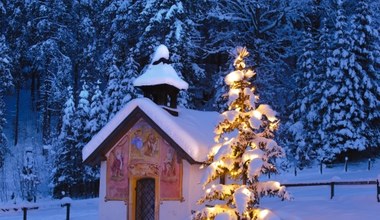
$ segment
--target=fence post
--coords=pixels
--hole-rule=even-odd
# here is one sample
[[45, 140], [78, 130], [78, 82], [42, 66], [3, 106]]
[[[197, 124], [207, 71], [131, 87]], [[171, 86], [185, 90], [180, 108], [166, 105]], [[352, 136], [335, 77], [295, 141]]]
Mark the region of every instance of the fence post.
[[377, 201], [380, 202], [380, 190], [379, 179], [377, 179]]
[[348, 168], [348, 157], [345, 157], [345, 172], [347, 172]]
[[64, 203], [66, 204], [62, 204], [61, 207], [66, 207], [66, 220], [69, 220], [70, 218], [70, 208], [71, 204], [69, 203]]
[[23, 220], [27, 220], [27, 208], [25, 207], [20, 208], [23, 210]]
[[335, 183], [333, 182], [332, 181], [330, 185], [331, 187], [330, 198], [331, 200], [334, 196], [334, 187]]
[[368, 170], [370, 170], [371, 166], [371, 159], [369, 157], [368, 162]]
[[320, 174], [323, 174], [323, 169], [322, 171], [323, 166], [323, 162], [321, 160], [320, 165]]

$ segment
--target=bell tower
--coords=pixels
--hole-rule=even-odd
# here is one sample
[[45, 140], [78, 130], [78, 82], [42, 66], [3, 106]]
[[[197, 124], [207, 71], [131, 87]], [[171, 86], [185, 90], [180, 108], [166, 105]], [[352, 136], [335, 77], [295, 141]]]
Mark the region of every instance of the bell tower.
[[180, 90], [186, 90], [188, 87], [188, 83], [187, 83], [179, 77], [177, 73], [172, 66], [169, 60], [169, 53], [168, 48], [164, 45], [159, 45], [156, 49], [151, 63], [143, 74], [136, 78], [134, 82], [134, 86], [140, 88], [143, 92], [145, 97], [150, 99], [158, 105], [162, 106], [166, 110], [174, 116], [178, 116], [178, 112], [176, 111], [178, 94]]

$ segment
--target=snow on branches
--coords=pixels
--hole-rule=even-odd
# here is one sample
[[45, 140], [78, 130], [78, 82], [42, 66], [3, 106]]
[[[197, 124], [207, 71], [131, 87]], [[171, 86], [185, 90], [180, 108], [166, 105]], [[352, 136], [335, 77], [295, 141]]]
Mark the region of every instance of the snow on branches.
[[[283, 199], [289, 199], [289, 196], [284, 187], [277, 182], [273, 181], [260, 182], [260, 175], [270, 172], [277, 172], [274, 163], [274, 159], [283, 155], [283, 149], [272, 139], [278, 124], [275, 111], [268, 105], [257, 105], [258, 97], [254, 93], [254, 89], [251, 85], [250, 79], [256, 74], [253, 70], [247, 69], [244, 60], [249, 54], [246, 48], [237, 48], [238, 53], [234, 63], [235, 70], [228, 74], [225, 79], [226, 84], [230, 87], [229, 96], [229, 106], [228, 111], [222, 113], [223, 118], [214, 131], [216, 144], [211, 150], [205, 163], [206, 167], [201, 182], [206, 194], [197, 202], [203, 204], [209, 201], [213, 201], [214, 206], [207, 206], [200, 211], [193, 214], [193, 220], [216, 219], [259, 219], [263, 211], [259, 206], [260, 198], [264, 196], [277, 196]], [[214, 183], [217, 178], [223, 179], [219, 185]], [[266, 209], [265, 213], [269, 213]]]

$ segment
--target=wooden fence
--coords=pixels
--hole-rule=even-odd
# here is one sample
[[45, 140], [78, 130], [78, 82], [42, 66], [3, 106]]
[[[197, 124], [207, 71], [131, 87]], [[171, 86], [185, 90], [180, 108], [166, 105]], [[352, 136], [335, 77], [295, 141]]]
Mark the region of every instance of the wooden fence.
[[295, 183], [281, 184], [282, 186], [289, 187], [298, 187], [317, 186], [326, 186], [324, 185], [330, 186], [330, 199], [332, 199], [334, 197], [335, 193], [335, 186], [338, 185], [376, 185], [376, 193], [377, 201], [380, 202], [380, 189], [379, 180], [374, 180], [376, 181], [338, 181], [326, 182], [306, 183]]
[[[16, 206], [2, 207], [0, 207], [0, 212], [18, 211], [23, 211], [23, 220], [27, 220], [27, 211], [30, 210], [35, 210], [40, 208], [40, 207], [36, 205], [32, 205], [30, 206], [24, 206], [20, 207]], [[69, 203], [68, 203], [61, 204], [61, 207], [66, 207], [66, 220], [69, 220], [70, 218], [70, 210], [71, 204]]]

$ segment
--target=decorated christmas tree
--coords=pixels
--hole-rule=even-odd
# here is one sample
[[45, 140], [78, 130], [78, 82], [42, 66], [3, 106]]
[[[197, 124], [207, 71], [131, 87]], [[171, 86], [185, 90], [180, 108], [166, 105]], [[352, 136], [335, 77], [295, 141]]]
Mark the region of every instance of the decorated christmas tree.
[[273, 133], [278, 125], [278, 121], [273, 110], [267, 105], [262, 104], [258, 105], [258, 97], [254, 93], [255, 91], [249, 80], [255, 75], [255, 72], [247, 68], [244, 60], [249, 54], [246, 48], [238, 48], [236, 58], [234, 62], [235, 71], [228, 74], [225, 78], [225, 82], [230, 88], [229, 92], [228, 111], [222, 113], [223, 118], [217, 126], [215, 130], [215, 140], [217, 144], [212, 148], [205, 163], [206, 167], [201, 183], [205, 190], [205, 195], [197, 202], [201, 204], [210, 202], [205, 208], [193, 214], [193, 219], [199, 220], [212, 219], [227, 219], [231, 220], [236, 219], [261, 219], [271, 211], [259, 208], [260, 198], [264, 196], [277, 196], [283, 199], [289, 199], [289, 196], [285, 189], [279, 182], [273, 181], [261, 181], [260, 176], [269, 172], [276, 173], [275, 158], [283, 156], [283, 150], [273, 139], [274, 135]]

